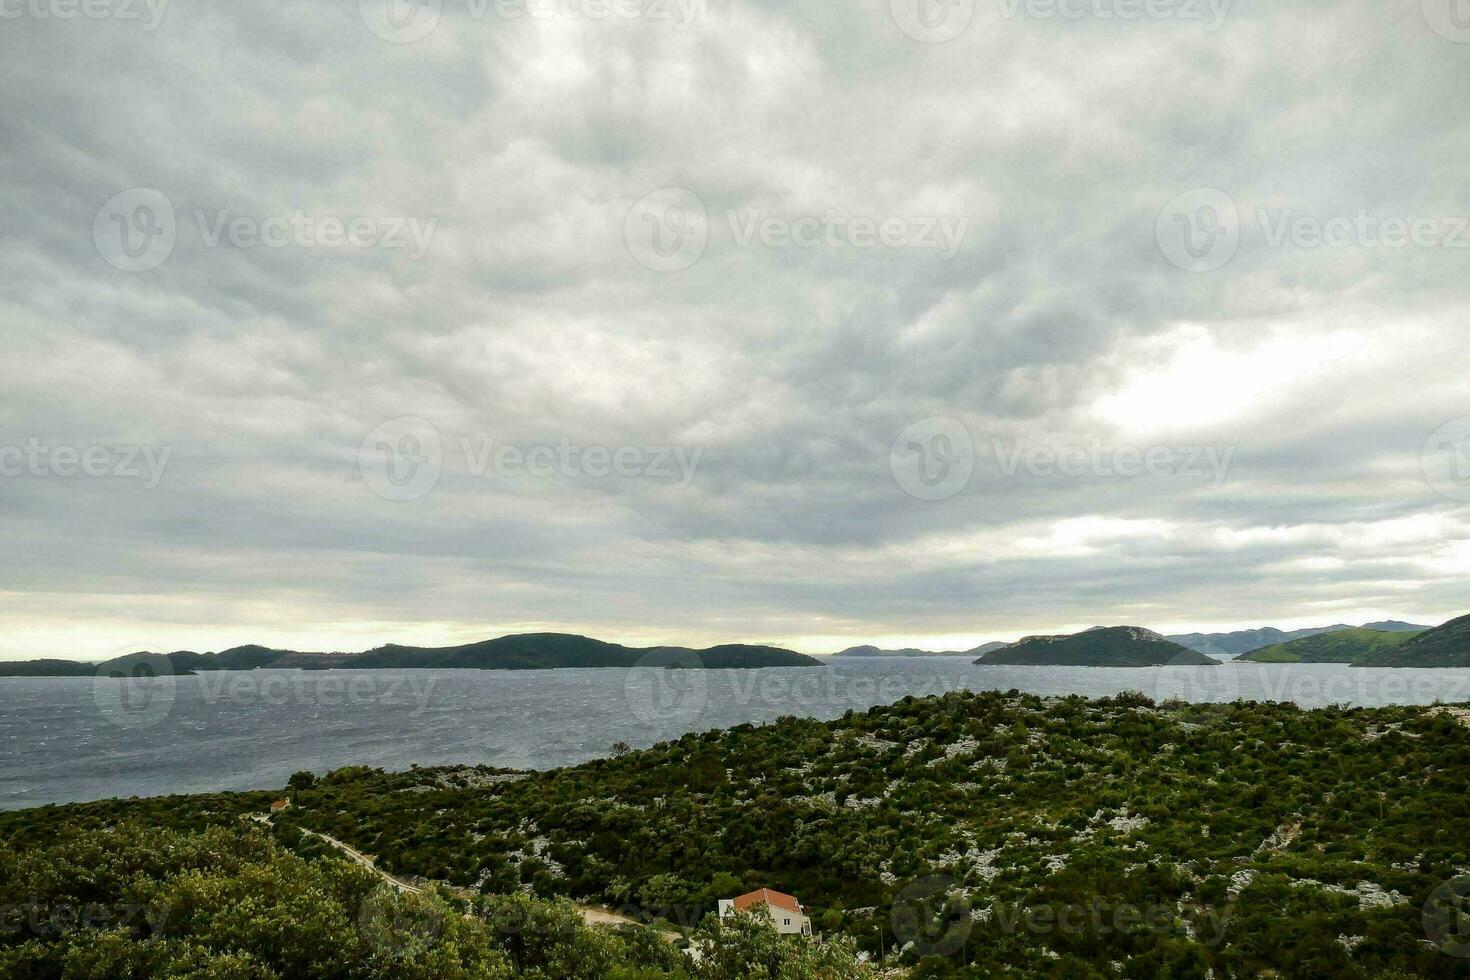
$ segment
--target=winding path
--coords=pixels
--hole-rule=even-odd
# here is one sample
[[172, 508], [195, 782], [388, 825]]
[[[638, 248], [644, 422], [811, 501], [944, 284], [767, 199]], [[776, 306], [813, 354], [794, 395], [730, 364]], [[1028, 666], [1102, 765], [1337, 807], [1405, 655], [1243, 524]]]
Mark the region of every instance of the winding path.
[[[408, 894], [422, 894], [423, 888], [410, 884], [377, 867], [374, 859], [343, 842], [326, 834], [302, 828], [302, 834], [322, 840], [342, 853], [351, 861], [376, 875], [401, 893]], [[590, 926], [643, 925], [634, 919], [602, 909], [588, 906], [578, 906], [584, 922]], [[653, 930], [668, 943], [681, 938], [677, 933]], [[258, 822], [271, 824], [269, 817], [256, 817]]]

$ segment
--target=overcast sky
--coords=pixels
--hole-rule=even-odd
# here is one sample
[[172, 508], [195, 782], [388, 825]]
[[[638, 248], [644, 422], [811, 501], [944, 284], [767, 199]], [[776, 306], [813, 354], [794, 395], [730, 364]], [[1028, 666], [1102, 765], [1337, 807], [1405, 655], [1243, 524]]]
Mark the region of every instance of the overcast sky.
[[1470, 319], [1470, 37], [1449, 0], [1254, 0], [1227, 7], [1198, 0], [780, 2], [564, 0], [528, 8], [479, 0], [246, 3], [8, 0], [0, 5], [0, 331], [0, 657], [99, 657], [136, 649], [218, 649], [249, 641], [316, 650], [465, 641], [511, 631], [570, 630], [627, 642], [773, 642], [816, 653], [864, 642], [942, 646], [1121, 622], [1169, 630], [1406, 618], [1433, 624], [1470, 610]]

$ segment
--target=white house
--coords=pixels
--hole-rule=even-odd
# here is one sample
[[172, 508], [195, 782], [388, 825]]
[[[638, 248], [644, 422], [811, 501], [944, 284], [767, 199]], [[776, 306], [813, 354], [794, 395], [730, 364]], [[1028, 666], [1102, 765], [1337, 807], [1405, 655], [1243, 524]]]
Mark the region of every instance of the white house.
[[811, 922], [794, 896], [763, 888], [735, 898], [718, 900], [718, 914], [722, 919], [738, 911], [759, 912], [762, 908], [769, 915], [776, 930], [783, 934], [811, 935]]

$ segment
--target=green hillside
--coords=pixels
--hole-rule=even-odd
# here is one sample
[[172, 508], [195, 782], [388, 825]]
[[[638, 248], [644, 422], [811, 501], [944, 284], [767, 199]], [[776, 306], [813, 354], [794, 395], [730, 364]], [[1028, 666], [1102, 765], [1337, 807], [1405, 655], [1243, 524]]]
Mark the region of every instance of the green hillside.
[[1364, 628], [1350, 628], [1306, 637], [1266, 647], [1246, 653], [1236, 659], [1240, 662], [1280, 663], [1355, 663], [1366, 657], [1399, 647], [1417, 634], [1410, 632], [1385, 632]]
[[1164, 638], [1199, 652], [1218, 657], [1234, 657], [1249, 651], [1328, 631], [1351, 628], [1345, 625], [1285, 631], [1272, 627], [1217, 633], [1170, 634]]
[[0, 898], [6, 915], [0, 933], [0, 977], [28, 980], [510, 980], [716, 980], [753, 976], [857, 980], [875, 976], [858, 962], [850, 941], [779, 937], [753, 919], [703, 922], [691, 937], [705, 955], [695, 960], [669, 941], [670, 935], [636, 924], [594, 925], [568, 900], [541, 900], [516, 891], [500, 895], [438, 888], [399, 888], [319, 839], [297, 833], [273, 834], [271, 826], [244, 820], [194, 831], [132, 823], [100, 829], [66, 825], [45, 845], [23, 848], [0, 845]]
[[[1290, 703], [1158, 704], [1136, 693], [1107, 699], [957, 692], [820, 721], [795, 718], [690, 735], [651, 748], [550, 772], [510, 772], [470, 766], [387, 773], [357, 766], [321, 777], [300, 773], [284, 791], [112, 801], [0, 813], [0, 905], [163, 897], [180, 918], [166, 917], [157, 944], [97, 933], [55, 937], [0, 933], [0, 976], [61, 976], [58, 949], [74, 957], [66, 977], [148, 976], [146, 959], [131, 973], [116, 973], [117, 956], [258, 956], [278, 972], [179, 972], [199, 977], [378, 976], [372, 973], [312, 971], [359, 955], [358, 885], [321, 879], [292, 860], [218, 840], [200, 875], [189, 870], [192, 850], [167, 834], [246, 826], [277, 795], [290, 795], [293, 806], [275, 817], [274, 840], [313, 861], [323, 850], [303, 829], [329, 835], [375, 857], [379, 868], [417, 882], [440, 881], [473, 897], [484, 916], [524, 889], [543, 901], [567, 898], [693, 929], [723, 899], [765, 886], [797, 896], [824, 937], [845, 937], [922, 977], [1112, 978], [1315, 977], [1354, 980], [1464, 977], [1464, 931], [1434, 897], [1462, 873], [1470, 853], [1470, 712], [1432, 707], [1303, 710]], [[416, 955], [453, 955], [462, 942], [484, 942], [512, 956], [527, 943], [464, 920], [469, 934], [413, 947]], [[723, 980], [840, 977], [831, 967], [806, 973], [733, 964], [712, 972], [685, 964], [689, 975]], [[600, 977], [599, 967], [572, 958], [533, 976]], [[55, 969], [7, 973], [24, 954]], [[216, 869], [220, 860], [276, 865], [284, 879], [265, 868]], [[474, 976], [428, 967], [413, 976]], [[607, 976], [650, 979], [662, 973], [609, 972]]]
[[988, 653], [974, 662], [980, 664], [1137, 667], [1168, 665], [1218, 665], [1218, 661], [1166, 639], [1153, 631], [1137, 627], [1122, 626], [1118, 627], [1099, 627], [1068, 636], [1031, 636]]
[[89, 676], [93, 675], [178, 674], [204, 670], [247, 670], [262, 667], [310, 669], [337, 668], [371, 669], [390, 668], [536, 669], [652, 666], [721, 669], [824, 665], [818, 659], [776, 647], [734, 644], [698, 649], [679, 647], [636, 648], [571, 634], [543, 633], [506, 636], [466, 645], [439, 648], [387, 645], [359, 653], [308, 653], [272, 649], [255, 645], [238, 647], [218, 653], [177, 652], [168, 654], [137, 653], [94, 664], [59, 660], [0, 663], [0, 676]]
[[1470, 615], [1466, 615], [1418, 634], [1396, 648], [1379, 651], [1358, 661], [1357, 666], [1441, 668], [1446, 667], [1470, 668]]

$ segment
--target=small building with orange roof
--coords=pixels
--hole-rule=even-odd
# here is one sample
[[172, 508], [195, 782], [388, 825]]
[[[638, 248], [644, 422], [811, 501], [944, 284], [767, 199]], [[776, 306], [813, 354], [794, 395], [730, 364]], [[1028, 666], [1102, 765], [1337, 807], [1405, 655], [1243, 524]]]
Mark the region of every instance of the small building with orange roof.
[[811, 935], [811, 923], [797, 899], [791, 896], [765, 887], [732, 899], [721, 899], [718, 904], [719, 917], [724, 918], [737, 912], [753, 912], [758, 914], [763, 911], [770, 916], [773, 925], [779, 933]]

